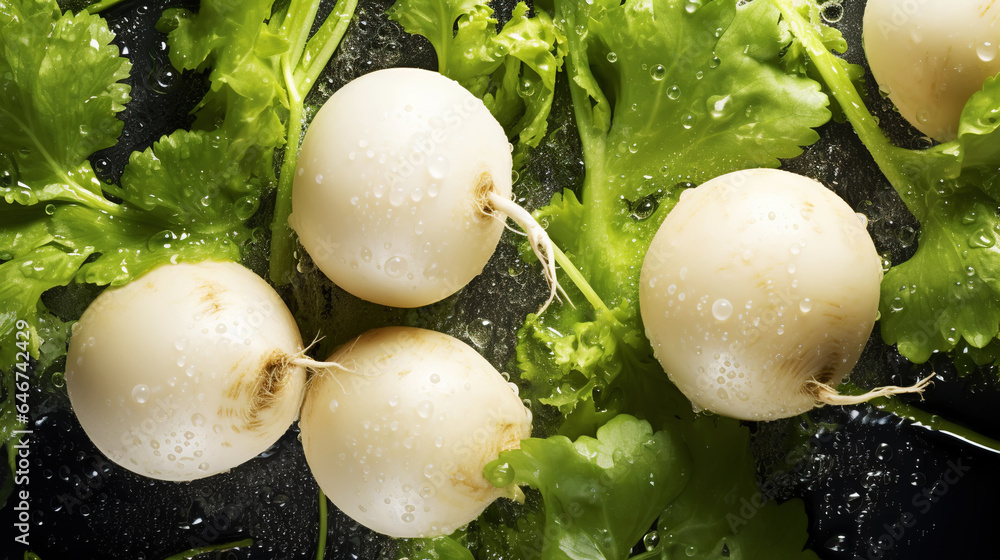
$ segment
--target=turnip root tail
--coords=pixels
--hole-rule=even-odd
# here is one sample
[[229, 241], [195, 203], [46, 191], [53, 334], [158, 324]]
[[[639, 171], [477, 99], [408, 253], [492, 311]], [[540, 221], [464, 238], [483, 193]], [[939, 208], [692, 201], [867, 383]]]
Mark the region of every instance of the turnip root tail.
[[318, 361], [303, 357], [297, 357], [290, 361], [291, 364], [303, 367], [312, 371], [316, 371], [326, 369], [337, 369], [349, 373], [358, 373], [337, 362], [328, 362]]
[[549, 296], [537, 313], [541, 315], [547, 308], [559, 295], [569, 298], [557, 280], [556, 263], [553, 248], [553, 243], [545, 230], [529, 212], [512, 201], [501, 196], [495, 192], [490, 192], [487, 198], [488, 203], [496, 210], [502, 212], [525, 230], [534, 253], [541, 263], [544, 275], [549, 286]]
[[931, 374], [914, 385], [906, 387], [894, 386], [888, 386], [877, 388], [860, 395], [843, 395], [831, 386], [813, 379], [807, 382], [806, 386], [809, 391], [813, 393], [819, 403], [834, 405], [855, 405], [867, 402], [873, 399], [897, 394], [914, 393], [921, 393], [929, 385], [936, 374]]

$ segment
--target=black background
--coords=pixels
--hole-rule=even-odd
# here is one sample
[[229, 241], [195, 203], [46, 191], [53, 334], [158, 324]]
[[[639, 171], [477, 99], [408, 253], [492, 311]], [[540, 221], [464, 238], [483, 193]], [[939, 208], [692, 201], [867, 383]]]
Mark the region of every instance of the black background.
[[[75, 418], [59, 379], [45, 376], [33, 392], [34, 430], [30, 483], [32, 516], [31, 549], [43, 559], [159, 559], [194, 547], [252, 538], [253, 546], [201, 558], [248, 559], [315, 558], [318, 533], [317, 488], [305, 464], [296, 426], [263, 455], [226, 474], [184, 484], [148, 480], [109, 463], [89, 442]], [[811, 421], [836, 426], [789, 449], [786, 436], [795, 430], [800, 419], [751, 426], [761, 477], [773, 499], [802, 498], [810, 518], [810, 547], [825, 559], [924, 559], [997, 556], [989, 541], [1000, 518], [1000, 457], [944, 435], [921, 429], [870, 407], [826, 408], [810, 413]], [[363, 304], [323, 281], [308, 265], [302, 279], [282, 293], [287, 299], [320, 298], [320, 309], [293, 309], [310, 327], [322, 323], [330, 341], [342, 341], [374, 325], [403, 320], [432, 324], [467, 341], [478, 340], [477, 348], [499, 368], [511, 362], [514, 333], [525, 313], [534, 310], [544, 289], [534, 275], [520, 273], [515, 240], [506, 239], [482, 276], [448, 303], [447, 311], [423, 311], [408, 315]], [[187, 113], [205, 91], [204, 77], [173, 71], [166, 57], [165, 37], [151, 28], [163, 8], [192, 2], [128, 2], [104, 13], [134, 65], [130, 79], [133, 99], [122, 116], [127, 128], [119, 145], [91, 158], [102, 180], [116, 181], [132, 151], [146, 148], [161, 135], [189, 124]], [[833, 123], [821, 129], [822, 139], [785, 167], [818, 179], [871, 218], [870, 229], [878, 247], [899, 263], [913, 253], [916, 227], [848, 125]], [[424, 40], [407, 36], [382, 14], [391, 1], [362, 2], [348, 36], [310, 100], [317, 103], [354, 77], [382, 67], [402, 65], [435, 68], [434, 52]], [[1000, 403], [996, 370], [984, 370], [960, 379], [945, 359], [915, 369], [941, 374], [921, 407], [1000, 439]], [[521, 195], [529, 209], [544, 204], [554, 191], [579, 184], [582, 170], [579, 154], [544, 144], [527, 171], [542, 188]], [[326, 559], [393, 557], [391, 543], [356, 525], [331, 506]], [[855, 373], [855, 381], [864, 386], [914, 379], [914, 367], [880, 342], [876, 332]], [[897, 144], [921, 147], [924, 141], [893, 112], [889, 103], [872, 92], [868, 102]], [[860, 29], [864, 0], [844, 0], [839, 24], [851, 44], [847, 59], [863, 64]], [[69, 319], [78, 317], [95, 291], [84, 286], [47, 293], [46, 303]], [[555, 116], [567, 116], [568, 100], [562, 83]], [[496, 3], [498, 14], [509, 13], [513, 2]], [[3, 546], [6, 557], [20, 559], [23, 552]], [[336, 311], [345, 305], [356, 311], [340, 320]], [[265, 261], [260, 252], [251, 262], [261, 272]], [[574, 130], [564, 127], [554, 134], [572, 138]], [[12, 525], [6, 522], [0, 528], [0, 536]], [[9, 517], [13, 497], [3, 512]], [[538, 297], [523, 297], [525, 289]]]

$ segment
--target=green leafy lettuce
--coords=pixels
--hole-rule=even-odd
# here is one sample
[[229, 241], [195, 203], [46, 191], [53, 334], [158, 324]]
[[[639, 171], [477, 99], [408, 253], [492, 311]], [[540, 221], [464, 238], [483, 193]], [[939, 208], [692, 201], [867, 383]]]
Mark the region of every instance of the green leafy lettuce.
[[817, 7], [803, 0], [773, 0], [795, 29], [797, 41], [801, 43], [829, 88], [834, 91], [847, 117], [908, 209], [920, 222], [919, 246], [911, 259], [893, 266], [883, 278], [881, 298], [881, 333], [887, 343], [896, 344], [900, 353], [915, 363], [922, 363], [938, 352], [953, 352], [960, 366], [995, 362], [1000, 355], [1000, 308], [995, 303], [1000, 295], [1000, 217], [997, 210], [1000, 199], [1000, 78], [990, 79], [968, 102], [961, 116], [958, 139], [922, 151], [896, 147], [884, 136], [849, 78], [839, 69], [843, 63], [823, 46]]
[[[519, 334], [517, 363], [526, 394], [541, 405], [555, 408], [559, 418], [545, 431], [559, 433], [546, 440], [529, 440], [486, 470], [499, 483], [509, 482], [503, 472], [536, 489], [514, 515], [504, 514], [510, 506], [494, 506], [465, 532], [403, 549], [409, 558], [469, 558], [456, 552], [455, 543], [467, 546], [477, 558], [500, 558], [504, 550], [522, 551], [523, 558], [623, 559], [655, 523], [643, 557], [748, 558], [815, 558], [804, 550], [806, 519], [800, 503], [761, 504], [746, 429], [733, 420], [696, 415], [653, 357], [638, 314], [638, 274], [650, 240], [684, 188], [728, 172], [751, 167], [774, 167], [819, 138], [814, 129], [831, 119], [827, 98], [775, 8], [767, 2], [640, 0], [557, 1], [534, 5], [537, 16], [551, 9], [559, 40], [586, 168], [584, 184], [555, 196], [551, 204], [534, 213], [557, 245], [563, 283], [574, 305], [555, 306], [540, 317], [531, 315]], [[472, 45], [461, 29], [473, 25], [475, 4], [452, 4], [443, 13], [457, 17], [455, 30], [422, 28], [449, 66], [462, 58], [448, 53], [489, 53], [488, 39]], [[427, 9], [405, 14], [407, 4], [397, 4], [395, 16], [409, 30], [430, 20]], [[756, 503], [753, 515], [739, 515], [744, 502]], [[826, 41], [840, 45], [843, 39], [831, 29]], [[564, 515], [571, 505], [579, 509], [571, 524]], [[608, 449], [625, 462], [602, 460]], [[583, 471], [590, 485], [573, 483]], [[600, 493], [598, 503], [583, 499]], [[598, 489], [601, 480], [616, 482]], [[658, 482], [647, 488], [647, 476]]]
[[[159, 30], [167, 32], [172, 65], [181, 70], [209, 71], [210, 90], [196, 109], [195, 129], [209, 133], [215, 142], [224, 145], [224, 161], [233, 162], [224, 182], [277, 183], [276, 202], [271, 226], [270, 275], [272, 281], [285, 284], [293, 273], [294, 236], [287, 222], [291, 209], [291, 189], [301, 133], [305, 98], [345, 33], [358, 0], [340, 0], [315, 33], [311, 33], [319, 6], [319, 0], [294, 0], [274, 3], [270, 0], [203, 0], [197, 13], [184, 9], [167, 10], [158, 24]], [[275, 176], [275, 150], [283, 147], [281, 173]], [[238, 206], [251, 214], [256, 210], [255, 200], [242, 200]]]
[[499, 30], [491, 8], [486, 1], [468, 0], [399, 0], [389, 11], [389, 16], [400, 23], [408, 33], [425, 36], [434, 47], [438, 57], [438, 72], [457, 81], [482, 100], [511, 138], [517, 138], [516, 166], [522, 164], [526, 149], [537, 146], [544, 137], [554, 96], [556, 74], [562, 65], [564, 41], [560, 31], [546, 12], [538, 11], [532, 16], [524, 1], [515, 7], [508, 22]]

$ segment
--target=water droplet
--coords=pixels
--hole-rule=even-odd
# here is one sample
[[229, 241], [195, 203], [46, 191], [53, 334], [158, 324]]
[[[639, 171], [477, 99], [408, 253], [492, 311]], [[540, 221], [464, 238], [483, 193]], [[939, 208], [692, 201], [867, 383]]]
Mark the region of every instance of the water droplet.
[[659, 206], [660, 193], [654, 193], [643, 197], [633, 202], [628, 202], [632, 220], [641, 221], [648, 219], [655, 213]]
[[733, 307], [730, 301], [726, 299], [717, 299], [712, 306], [712, 313], [716, 320], [723, 321], [729, 319], [733, 312]]
[[991, 62], [996, 57], [998, 50], [997, 44], [987, 41], [977, 47], [977, 54], [980, 60], [984, 62]]
[[492, 339], [493, 333], [493, 323], [487, 319], [479, 319], [471, 322], [466, 328], [466, 332], [471, 342], [476, 346], [480, 348], [486, 347]]
[[335, 399], [331, 399], [329, 403], [329, 408], [331, 412], [336, 412], [339, 406], [339, 402]]
[[837, 23], [843, 18], [844, 12], [843, 6], [841, 5], [840, 1], [827, 1], [822, 7], [821, 15], [822, 19], [828, 23]]
[[867, 228], [869, 221], [868, 217], [865, 214], [861, 213], [857, 213], [857, 216], [863, 228]]
[[164, 230], [150, 237], [147, 243], [147, 247], [152, 253], [162, 249], [169, 249], [174, 241], [177, 239], [177, 235], [168, 230]]
[[149, 396], [150, 390], [148, 386], [144, 384], [139, 384], [134, 387], [132, 391], [132, 396], [135, 401], [140, 404], [147, 402]]
[[402, 256], [392, 256], [384, 264], [383, 268], [386, 275], [391, 278], [398, 278], [407, 272], [408, 268], [407, 262]]
[[661, 64], [655, 64], [650, 70], [650, 75], [654, 81], [659, 81], [663, 80], [666, 74], [666, 68]]
[[234, 206], [234, 212], [237, 218], [242, 221], [247, 220], [256, 213], [259, 207], [259, 198], [252, 196], [246, 196], [237, 201]]
[[419, 403], [416, 407], [416, 412], [420, 417], [425, 419], [430, 418], [433, 413], [433, 403], [426, 400]]
[[710, 116], [716, 120], [725, 120], [733, 116], [734, 112], [734, 107], [731, 96], [727, 95], [725, 96], [713, 96], [708, 99], [707, 103]]
[[970, 237], [969, 242], [970, 246], [978, 248], [989, 248], [995, 246], [995, 237], [989, 229], [984, 228], [979, 230]]
[[668, 98], [672, 100], [676, 100], [680, 97], [681, 91], [678, 86], [675, 85], [668, 88], [667, 93]]
[[656, 548], [659, 543], [660, 538], [658, 532], [654, 530], [646, 534], [643, 538], [643, 544], [646, 550], [651, 552]]
[[443, 179], [447, 174], [449, 167], [448, 159], [441, 155], [436, 155], [429, 158], [427, 165], [428, 172], [430, 176], [436, 179]]
[[615, 63], [618, 59], [618, 54], [613, 51], [612, 51], [608, 53], [606, 57], [607, 61], [611, 63]]
[[191, 421], [192, 425], [196, 427], [202, 427], [205, 423], [205, 418], [202, 414], [196, 413], [191, 416]]
[[808, 313], [813, 307], [813, 303], [809, 298], [805, 298], [800, 301], [799, 307], [802, 313]]

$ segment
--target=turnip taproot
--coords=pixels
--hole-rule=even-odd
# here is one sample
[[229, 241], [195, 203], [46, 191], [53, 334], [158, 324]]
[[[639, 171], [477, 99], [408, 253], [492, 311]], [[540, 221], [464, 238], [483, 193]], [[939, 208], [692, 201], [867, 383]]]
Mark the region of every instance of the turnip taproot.
[[496, 497], [516, 495], [517, 487], [497, 488], [484, 478], [482, 469], [502, 451], [518, 447], [521, 439], [530, 436], [531, 414], [510, 385], [484, 358], [458, 339], [432, 331], [401, 326], [372, 330], [339, 348], [329, 360], [344, 365], [319, 372], [308, 383], [300, 422], [306, 459], [321, 488], [336, 506], [361, 524], [393, 537], [428, 537], [448, 534], [477, 517]]
[[295, 321], [276, 292], [256, 274], [233, 262], [207, 262], [161, 266], [122, 287], [105, 290], [88, 308], [74, 328], [67, 359], [66, 383], [72, 407], [91, 441], [114, 462], [138, 474], [164, 480], [193, 480], [229, 470], [267, 449], [290, 427], [298, 412], [306, 376], [304, 368], [295, 361], [304, 348]]
[[435, 72], [409, 68], [394, 68], [370, 73], [347, 84], [325, 103], [310, 125], [303, 143], [293, 188], [293, 212], [288, 221], [317, 266], [338, 286], [367, 301], [398, 307], [418, 307], [438, 301], [458, 291], [479, 274], [497, 247], [507, 216], [523, 226], [551, 284], [550, 302], [556, 291], [554, 260], [548, 235], [527, 212], [512, 202], [512, 159], [506, 134], [481, 101], [456, 82]]
[[965, 104], [973, 94], [982, 88], [985, 80], [1000, 73], [1000, 3], [992, 0], [867, 0], [863, 22], [865, 51], [873, 74], [882, 91], [886, 93], [907, 120], [924, 134], [941, 141], [953, 140], [958, 132], [959, 118]]
[[765, 420], [796, 415], [823, 403], [845, 404], [859, 402], [877, 395], [916, 389], [885, 388], [861, 397], [840, 396], [833, 388], [853, 369], [876, 322], [882, 272], [880, 258], [861, 218], [838, 196], [813, 180], [780, 170], [757, 169], [726, 174], [685, 192], [653, 238], [641, 271], [640, 310], [654, 353], [674, 383], [697, 407], [740, 419]]

